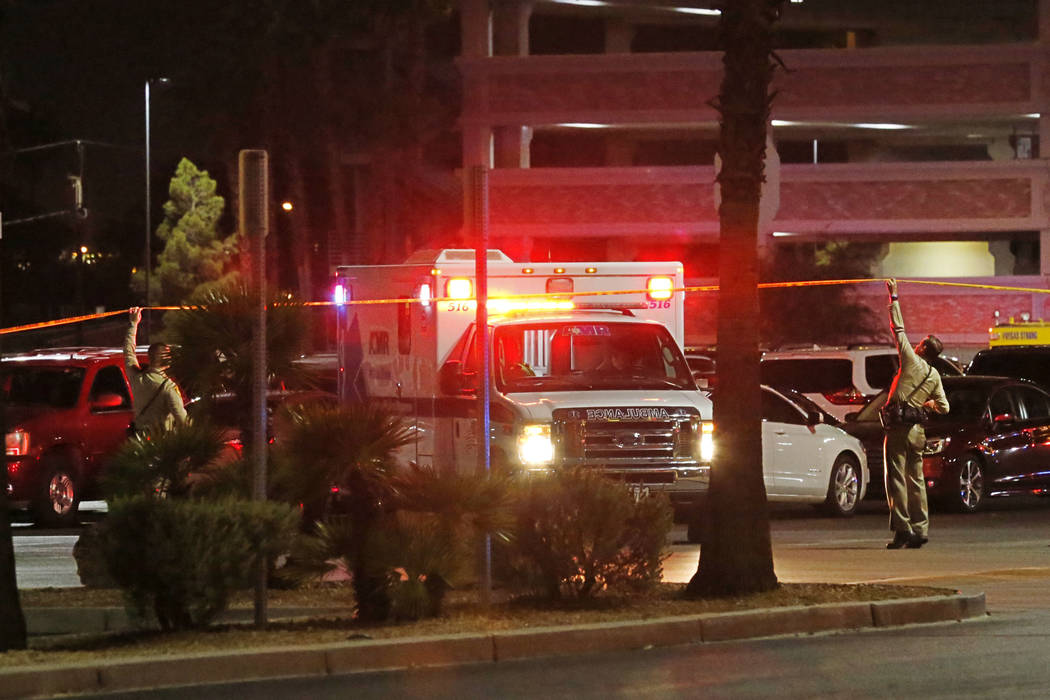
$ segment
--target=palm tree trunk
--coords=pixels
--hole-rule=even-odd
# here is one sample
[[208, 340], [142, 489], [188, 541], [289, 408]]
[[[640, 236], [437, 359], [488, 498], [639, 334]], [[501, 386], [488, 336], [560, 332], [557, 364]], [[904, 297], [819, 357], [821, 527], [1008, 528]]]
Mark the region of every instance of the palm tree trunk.
[[9, 504], [6, 494], [6, 464], [0, 474], [0, 652], [17, 649], [25, 649], [27, 645], [27, 636], [26, 625], [20, 602], [16, 579]]
[[710, 526], [705, 530], [698, 569], [687, 588], [687, 595], [730, 595], [771, 590], [778, 585], [773, 568], [767, 505], [762, 472], [758, 291], [758, 219], [770, 98], [768, 93], [773, 71], [771, 31], [783, 0], [731, 0], [724, 5], [720, 29], [725, 48], [724, 74], [717, 105], [721, 118], [719, 150], [723, 165], [717, 179], [721, 188], [719, 269], [720, 283], [717, 332], [719, 351], [718, 374], [719, 396], [714, 405], [716, 447], [707, 507]]

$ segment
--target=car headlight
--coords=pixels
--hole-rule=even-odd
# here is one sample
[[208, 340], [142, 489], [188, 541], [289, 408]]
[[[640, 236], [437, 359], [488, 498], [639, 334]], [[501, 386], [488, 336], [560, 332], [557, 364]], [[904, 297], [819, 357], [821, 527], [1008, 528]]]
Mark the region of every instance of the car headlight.
[[530, 424], [523, 427], [518, 439], [518, 455], [522, 464], [527, 467], [536, 467], [547, 466], [553, 461], [554, 453], [550, 424]]
[[928, 438], [926, 441], [923, 454], [929, 455], [938, 454], [944, 451], [949, 446], [951, 438], [949, 437], [941, 437], [937, 438]]
[[699, 451], [699, 461], [709, 463], [713, 460], [714, 450], [714, 423], [711, 421], [703, 421], [700, 426]]

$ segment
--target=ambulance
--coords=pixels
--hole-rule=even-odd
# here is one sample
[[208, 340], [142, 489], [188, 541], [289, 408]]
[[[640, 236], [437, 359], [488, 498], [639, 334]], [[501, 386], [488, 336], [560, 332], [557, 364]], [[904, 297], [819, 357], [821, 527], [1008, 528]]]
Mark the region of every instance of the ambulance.
[[478, 339], [488, 345], [490, 361], [490, 468], [530, 474], [577, 466], [594, 469], [626, 483], [637, 495], [663, 490], [677, 505], [688, 505], [707, 490], [713, 446], [712, 403], [697, 387], [681, 349], [684, 335], [683, 268], [678, 262], [517, 263], [497, 249], [487, 251], [487, 328], [478, 331], [474, 250], [468, 249], [420, 251], [401, 265], [337, 267], [336, 293], [339, 390], [342, 400], [381, 402], [403, 416], [416, 436], [400, 459], [439, 470], [473, 473], [479, 469], [479, 375], [483, 354]]

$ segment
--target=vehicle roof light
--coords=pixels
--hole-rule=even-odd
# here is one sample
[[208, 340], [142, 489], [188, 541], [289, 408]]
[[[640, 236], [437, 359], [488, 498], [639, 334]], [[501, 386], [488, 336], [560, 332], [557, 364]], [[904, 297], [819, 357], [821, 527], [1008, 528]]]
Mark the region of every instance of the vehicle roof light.
[[561, 267], [557, 267], [553, 269], [554, 274], [560, 275], [565, 273], [565, 268]]
[[584, 271], [588, 274], [593, 274], [597, 272], [597, 268], [595, 267], [587, 267]]
[[546, 281], [546, 292], [552, 294], [556, 293], [561, 294], [572, 293], [574, 290], [574, 284], [572, 279], [567, 277], [561, 277], [557, 278], [548, 278]]
[[525, 274], [533, 274], [534, 272], [534, 268], [528, 267], [522, 269], [522, 273]]
[[438, 268], [431, 268], [430, 273], [432, 276], [436, 276], [441, 274], [441, 270]]
[[649, 278], [647, 282], [648, 296], [649, 300], [667, 300], [671, 298], [674, 290], [674, 280], [670, 277], [659, 276]]
[[572, 301], [552, 299], [517, 299], [495, 298], [489, 300], [488, 307], [491, 313], [498, 315], [517, 313], [561, 311], [566, 311], [574, 309], [575, 305]]
[[473, 297], [473, 284], [470, 278], [450, 278], [446, 283], [446, 297], [453, 299], [468, 299]]
[[333, 302], [337, 305], [345, 305], [349, 298], [349, 287], [342, 281], [338, 281], [333, 288]]

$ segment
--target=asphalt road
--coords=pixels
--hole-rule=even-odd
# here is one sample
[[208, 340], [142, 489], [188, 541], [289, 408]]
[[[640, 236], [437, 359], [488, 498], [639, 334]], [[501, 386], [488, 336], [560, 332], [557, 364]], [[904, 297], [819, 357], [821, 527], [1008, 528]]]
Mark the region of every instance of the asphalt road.
[[[380, 698], [401, 697], [598, 698], [621, 697], [934, 698], [1047, 697], [1045, 671], [1050, 662], [1050, 501], [1035, 498], [994, 505], [990, 511], [969, 516], [933, 513], [929, 544], [919, 550], [885, 551], [888, 535], [885, 506], [869, 502], [855, 518], [839, 520], [814, 517], [813, 509], [775, 507], [771, 524], [775, 569], [782, 582], [887, 582], [937, 586], [987, 595], [988, 619], [963, 623], [705, 645], [463, 667], [208, 686], [100, 696], [110, 698], [225, 698], [234, 696], [280, 698]], [[20, 578], [55, 565], [57, 550], [72, 546], [73, 534], [45, 535], [26, 529], [15, 538]], [[699, 548], [684, 542], [684, 528], [676, 528], [664, 578], [674, 581], [687, 581], [697, 567]], [[50, 550], [45, 541], [60, 540]]]

